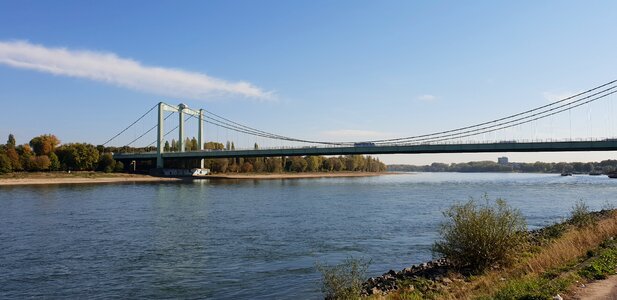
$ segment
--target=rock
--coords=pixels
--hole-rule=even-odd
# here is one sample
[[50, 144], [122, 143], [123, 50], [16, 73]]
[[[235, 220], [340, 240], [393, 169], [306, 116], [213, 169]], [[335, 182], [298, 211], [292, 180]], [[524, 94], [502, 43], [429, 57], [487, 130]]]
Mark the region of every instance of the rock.
[[452, 283], [453, 281], [448, 278], [444, 278], [442, 279], [442, 283], [444, 283], [446, 285], [448, 285]]
[[376, 295], [381, 295], [381, 290], [379, 288], [375, 287], [373, 287], [371, 291], [371, 294]]
[[553, 297], [553, 300], [563, 300], [563, 299], [558, 293], [557, 295]]

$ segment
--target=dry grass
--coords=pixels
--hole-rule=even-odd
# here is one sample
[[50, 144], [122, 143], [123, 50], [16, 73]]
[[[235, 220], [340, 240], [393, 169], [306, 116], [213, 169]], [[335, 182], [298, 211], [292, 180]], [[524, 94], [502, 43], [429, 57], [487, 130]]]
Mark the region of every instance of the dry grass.
[[540, 273], [568, 262], [578, 257], [585, 255], [587, 251], [596, 247], [601, 243], [611, 237], [617, 235], [617, 213], [613, 211], [610, 216], [598, 222], [596, 226], [592, 225], [583, 228], [570, 230], [561, 237], [543, 249], [539, 254], [535, 255], [526, 262], [525, 266], [526, 272], [533, 273]]
[[[597, 247], [604, 241], [617, 235], [617, 211], [613, 211], [594, 224], [583, 228], [570, 227], [564, 234], [536, 252], [532, 252], [509, 268], [501, 270], [493, 270], [479, 276], [471, 277], [467, 282], [454, 282], [447, 287], [447, 291], [439, 299], [474, 299], [480, 297], [488, 298], [506, 285], [508, 281], [516, 279], [540, 277], [542, 273], [569, 264], [586, 255], [588, 251]], [[386, 299], [402, 299], [400, 291], [386, 297]]]

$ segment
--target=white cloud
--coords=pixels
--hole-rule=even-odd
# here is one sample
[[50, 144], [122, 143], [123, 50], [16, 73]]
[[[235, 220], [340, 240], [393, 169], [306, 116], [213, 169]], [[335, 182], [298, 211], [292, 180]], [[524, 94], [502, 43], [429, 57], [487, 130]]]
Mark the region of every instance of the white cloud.
[[375, 138], [384, 138], [391, 135], [390, 134], [382, 132], [367, 130], [340, 129], [342, 130], [325, 131], [321, 134], [330, 138], [346, 138], [352, 140], [362, 139]]
[[543, 92], [542, 95], [544, 99], [550, 102], [553, 102], [561, 100], [577, 94], [580, 92], [563, 91], [559, 92], [555, 92], [547, 91], [548, 92]]
[[177, 69], [143, 65], [137, 61], [120, 57], [112, 53], [77, 50], [71, 50], [64, 48], [50, 48], [21, 41], [14, 41], [4, 42], [0, 41], [0, 63], [12, 67], [72, 77], [84, 78], [150, 93], [174, 97], [182, 97], [200, 100], [204, 100], [213, 96], [236, 95], [259, 99], [273, 99], [273, 92], [267, 92], [247, 82], [232, 82], [212, 77], [202, 73], [192, 72]]
[[417, 99], [422, 101], [431, 102], [437, 100], [437, 97], [433, 95], [429, 94], [418, 95]]

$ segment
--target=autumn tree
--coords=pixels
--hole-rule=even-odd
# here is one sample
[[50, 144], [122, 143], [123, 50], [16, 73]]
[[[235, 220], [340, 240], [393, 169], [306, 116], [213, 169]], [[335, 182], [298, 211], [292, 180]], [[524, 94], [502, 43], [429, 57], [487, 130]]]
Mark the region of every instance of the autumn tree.
[[241, 172], [246, 173], [253, 172], [253, 165], [249, 162], [248, 161], [243, 163], [240, 169]]
[[6, 156], [7, 156], [10, 161], [11, 165], [13, 171], [19, 171], [23, 170], [19, 155], [16, 150], [14, 146], [10, 146], [7, 144]]
[[38, 156], [30, 156], [29, 161], [30, 159], [29, 166], [29, 170], [32, 171], [48, 171], [51, 164], [49, 157], [46, 155], [40, 155]]
[[33, 149], [36, 154], [40, 156], [43, 155], [49, 155], [58, 146], [60, 142], [55, 135], [45, 134], [46, 135], [41, 135], [32, 139], [29, 144]]

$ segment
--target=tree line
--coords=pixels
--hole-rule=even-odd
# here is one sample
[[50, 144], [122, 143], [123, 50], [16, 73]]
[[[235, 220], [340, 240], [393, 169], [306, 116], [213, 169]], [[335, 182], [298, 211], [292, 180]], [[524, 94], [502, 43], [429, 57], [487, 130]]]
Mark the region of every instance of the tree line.
[[578, 173], [600, 172], [606, 174], [617, 170], [617, 160], [604, 160], [600, 162], [556, 162], [514, 163], [502, 164], [492, 161], [479, 161], [463, 163], [454, 163], [450, 164], [440, 163], [433, 163], [429, 165], [388, 165], [388, 171], [415, 172], [514, 172], [537, 173], [561, 173], [565, 172]]
[[124, 169], [122, 162], [115, 161], [110, 152], [104, 153], [91, 144], [83, 143], [70, 143], [60, 145], [60, 141], [55, 135], [49, 134], [40, 135], [32, 139], [27, 143], [18, 145], [13, 134], [10, 134], [6, 144], [0, 144], [0, 173], [16, 172], [23, 171], [31, 172], [40, 171], [68, 171], [72, 170], [77, 171], [92, 171], [96, 170], [105, 172], [120, 171]]
[[315, 156], [268, 157], [250, 158], [231, 158], [205, 159], [204, 166], [213, 172], [218, 173], [268, 173], [291, 172], [338, 172], [342, 171], [363, 172], [382, 172], [386, 171], [386, 165], [377, 159], [369, 156], [353, 155], [335, 157]]
[[[55, 135], [49, 134], [40, 135], [32, 139], [27, 143], [18, 145], [14, 136], [10, 134], [6, 144], [0, 144], [0, 173], [18, 172], [55, 171], [90, 171], [119, 172], [124, 171], [126, 166], [123, 162], [114, 160], [112, 154], [121, 152], [128, 153], [156, 151], [156, 147], [105, 147], [101, 145], [96, 146], [86, 143], [75, 143], [61, 144], [59, 139]], [[386, 170], [386, 166], [377, 158], [359, 155], [348, 155], [335, 157], [311, 156], [240, 158], [205, 159], [205, 167], [216, 173], [309, 172], [331, 172], [346, 171], [369, 172], [382, 172]], [[187, 160], [181, 160], [165, 159], [165, 168], [193, 168], [199, 166], [199, 159]], [[203, 148], [207, 150], [235, 150], [235, 144], [229, 141], [225, 144], [211, 141], [204, 143]], [[184, 144], [186, 151], [199, 149], [197, 140], [187, 138]], [[178, 151], [179, 147], [177, 141], [173, 140], [164, 144], [164, 152]], [[154, 167], [154, 162], [146, 162], [138, 164], [145, 170]], [[255, 142], [254, 149], [260, 149]]]

